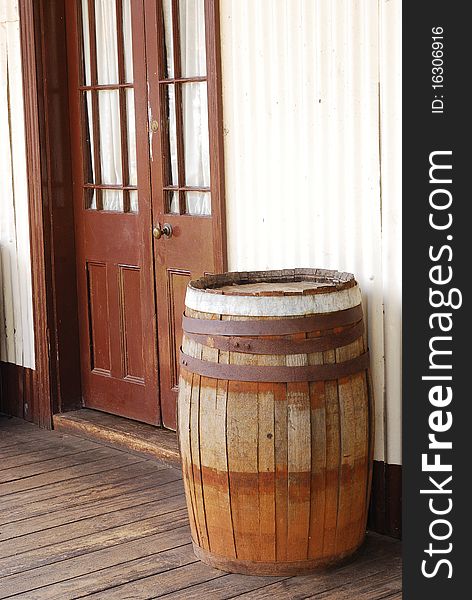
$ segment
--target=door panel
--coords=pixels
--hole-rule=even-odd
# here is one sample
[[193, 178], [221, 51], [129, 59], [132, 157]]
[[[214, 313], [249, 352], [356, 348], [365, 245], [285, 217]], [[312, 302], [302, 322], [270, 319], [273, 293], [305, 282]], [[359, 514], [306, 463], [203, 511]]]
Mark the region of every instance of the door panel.
[[142, 346], [143, 333], [141, 309], [141, 273], [139, 268], [130, 266], [120, 265], [119, 270], [120, 304], [120, 319], [122, 327], [122, 341], [124, 364], [124, 378], [129, 381], [133, 381], [137, 383], [144, 384], [144, 370]]
[[222, 208], [223, 202], [222, 184], [221, 91], [217, 87], [218, 59], [218, 18], [216, 0], [145, 0], [146, 13], [149, 98], [153, 131], [151, 142], [151, 173], [154, 225], [169, 224], [172, 228], [172, 236], [161, 236], [154, 244], [158, 322], [161, 409], [163, 422], [166, 427], [176, 429], [176, 402], [178, 387], [178, 359], [182, 333], [181, 324], [186, 286], [189, 280], [207, 273], [221, 271], [224, 267]]
[[90, 367], [93, 371], [107, 376], [111, 376], [111, 367], [110, 344], [108, 328], [109, 317], [108, 302], [107, 266], [105, 263], [87, 262], [86, 266], [87, 274], [87, 285], [88, 307], [90, 330], [91, 363]]
[[167, 281], [167, 288], [166, 293], [170, 309], [170, 313], [168, 323], [169, 330], [167, 336], [169, 340], [170, 370], [170, 379], [169, 384], [172, 389], [178, 389], [179, 371], [179, 354], [182, 338], [181, 330], [178, 326], [180, 318], [184, 311], [185, 305], [185, 296], [186, 288], [191, 278], [190, 272], [185, 270], [171, 269], [166, 269]]
[[85, 406], [154, 424], [160, 423], [157, 364], [156, 318], [152, 240], [149, 235], [151, 228], [151, 201], [143, 4], [129, 0], [68, 0], [67, 5], [71, 136], [74, 158], [74, 205], [78, 284], [83, 401]]

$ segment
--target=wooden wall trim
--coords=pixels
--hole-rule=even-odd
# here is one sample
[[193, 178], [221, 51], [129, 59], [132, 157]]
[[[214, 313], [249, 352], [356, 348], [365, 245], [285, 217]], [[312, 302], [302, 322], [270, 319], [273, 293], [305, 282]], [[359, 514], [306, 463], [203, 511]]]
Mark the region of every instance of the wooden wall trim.
[[69, 108], [66, 43], [65, 0], [33, 0], [36, 47], [36, 76], [39, 112], [39, 132], [41, 155], [42, 196], [48, 323], [50, 354], [50, 382], [52, 413], [78, 409], [81, 405], [80, 355], [78, 339], [77, 286], [76, 275], [75, 234], [72, 193], [71, 149], [69, 127]]
[[35, 343], [35, 370], [1, 363], [1, 387], [0, 410], [33, 422], [44, 428], [52, 428], [52, 413], [79, 408], [81, 400], [79, 358], [77, 321], [74, 233], [71, 189], [70, 150], [68, 127], [68, 99], [65, 45], [64, 0], [49, 2], [45, 0], [19, 0], [27, 168], [28, 172], [28, 206], [29, 210]]
[[207, 27], [206, 33], [208, 103], [209, 114], [215, 115], [209, 121], [210, 164], [211, 176], [212, 208], [212, 220], [214, 247], [214, 256], [216, 269], [220, 272], [224, 272], [228, 269], [227, 246], [226, 219], [224, 159], [223, 110], [222, 85], [221, 49], [220, 26], [220, 0], [205, 0], [205, 19], [207, 23], [211, 23], [213, 27]]
[[36, 415], [36, 407], [34, 393], [34, 370], [15, 365], [10, 363], [0, 362], [0, 413], [34, 422]]
[[381, 461], [374, 461], [373, 470], [372, 493], [369, 515], [368, 528], [379, 533], [391, 536], [397, 538], [401, 538], [402, 534], [402, 465], [388, 464]]
[[36, 51], [34, 41], [36, 39], [35, 32], [33, 0], [19, 0], [23, 79], [25, 122], [26, 154], [28, 169], [28, 191], [32, 272], [33, 304], [33, 314], [35, 338], [35, 368], [32, 378], [33, 388], [31, 392], [33, 401], [31, 407], [27, 404], [25, 419], [29, 410], [34, 409], [31, 419], [42, 427], [52, 428], [52, 418], [49, 369], [50, 353], [48, 330], [45, 258], [45, 242], [43, 220], [43, 208], [41, 182], [41, 164], [39, 126]]

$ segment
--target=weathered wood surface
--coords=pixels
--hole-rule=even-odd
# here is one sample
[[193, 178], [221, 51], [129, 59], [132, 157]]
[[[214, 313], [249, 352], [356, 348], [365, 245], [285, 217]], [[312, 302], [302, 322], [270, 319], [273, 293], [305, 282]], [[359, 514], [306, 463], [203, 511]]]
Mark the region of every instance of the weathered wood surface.
[[[38, 476], [31, 473], [16, 481], [25, 484], [12, 493], [4, 494], [2, 488], [12, 482], [0, 482], [0, 597], [24, 600], [66, 600], [87, 597], [106, 600], [130, 598], [136, 600], [162, 597], [188, 600], [204, 598], [221, 599], [241, 597], [249, 600], [318, 598], [325, 600], [344, 598], [366, 600], [401, 598], [401, 576], [400, 543], [374, 534], [369, 535], [356, 560], [337, 569], [302, 577], [262, 577], [228, 574], [198, 562], [192, 550], [180, 472], [161, 463], [107, 448], [107, 458], [89, 462], [72, 466], [59, 465], [56, 471], [42, 472], [40, 478], [56, 473], [54, 481], [34, 479], [38, 485], [32, 486], [26, 483]], [[15, 446], [20, 468], [25, 457], [28, 465], [54, 463], [62, 450], [65, 458], [92, 449], [90, 443], [75, 437], [37, 429], [19, 421], [0, 417], [0, 469], [3, 462], [3, 452]], [[89, 470], [92, 463], [104, 470]], [[226, 391], [217, 388], [217, 399]], [[95, 451], [103, 450], [103, 446], [95, 444]], [[36, 463], [31, 462], [31, 455], [36, 453]], [[271, 525], [268, 519], [263, 525], [270, 529]], [[223, 496], [221, 500], [223, 507], [228, 499]], [[264, 397], [265, 389], [257, 392]], [[8, 446], [1, 445], [8, 438]]]
[[[193, 538], [198, 556], [212, 566], [233, 572], [260, 575], [280, 575], [299, 574], [347, 557], [359, 547], [365, 536], [371, 474], [372, 427], [369, 420], [373, 410], [367, 370], [322, 381], [304, 381], [277, 383], [267, 381], [243, 381], [205, 377], [182, 365], [179, 398], [179, 431], [184, 477]], [[208, 276], [190, 284], [194, 288], [190, 303], [211, 307], [211, 300], [220, 295], [213, 312], [202, 312], [186, 305], [186, 316], [210, 324], [207, 320], [264, 322], [319, 314], [300, 315], [291, 303], [293, 299], [319, 296], [318, 307], [329, 299], [328, 309], [336, 306], [336, 294], [350, 291], [354, 302], [361, 301], [353, 276], [331, 272], [325, 282], [325, 273], [312, 275], [313, 280], [299, 281], [305, 276], [282, 271], [273, 281], [261, 282], [265, 274], [244, 273], [241, 282], [238, 274]], [[366, 350], [364, 336], [358, 320], [340, 327], [335, 317], [347, 308], [342, 304], [338, 310], [326, 310], [334, 317], [324, 330], [263, 337], [267, 340], [283, 340], [286, 347], [307, 338], [342, 339], [323, 351], [294, 354], [290, 352], [268, 354], [218, 350], [210, 329], [199, 338], [184, 333], [182, 350], [185, 355], [212, 363], [272, 367], [304, 367], [342, 363], [363, 355]], [[233, 311], [235, 298], [239, 304], [234, 313], [216, 313], [223, 307]], [[255, 334], [242, 339], [255, 346], [259, 337]], [[271, 306], [252, 302], [258, 298], [263, 302], [272, 301]], [[352, 328], [356, 335], [346, 336]], [[355, 310], [355, 303], [347, 307]]]
[[180, 457], [177, 440], [174, 432], [114, 415], [87, 409], [82, 409], [61, 414], [54, 415], [53, 420], [55, 430], [74, 435], [83, 436], [95, 441], [128, 451], [136, 452], [148, 458], [155, 458], [163, 461], [172, 466], [180, 466]]

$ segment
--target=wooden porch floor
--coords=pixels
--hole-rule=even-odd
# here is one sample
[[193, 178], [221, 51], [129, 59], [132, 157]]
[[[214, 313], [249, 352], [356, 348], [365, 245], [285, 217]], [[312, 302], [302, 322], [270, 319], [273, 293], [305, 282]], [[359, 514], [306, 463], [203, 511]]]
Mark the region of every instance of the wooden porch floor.
[[287, 578], [257, 577], [229, 574], [210, 568], [196, 560], [192, 551], [180, 471], [162, 463], [70, 435], [40, 430], [34, 426], [19, 420], [0, 417], [0, 598], [64, 600], [79, 598], [134, 600], [157, 598], [185, 599], [218, 599], [241, 598], [252, 600], [273, 599], [360, 600], [401, 599], [401, 562], [399, 542], [371, 533], [357, 560], [340, 568], [315, 575]]

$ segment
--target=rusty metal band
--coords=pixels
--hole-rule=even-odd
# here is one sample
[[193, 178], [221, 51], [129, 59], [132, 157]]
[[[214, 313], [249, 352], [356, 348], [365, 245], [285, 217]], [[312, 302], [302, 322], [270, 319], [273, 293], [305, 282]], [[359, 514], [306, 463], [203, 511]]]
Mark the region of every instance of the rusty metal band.
[[231, 336], [247, 336], [280, 335], [309, 332], [356, 324], [362, 317], [362, 304], [346, 310], [327, 313], [322, 313], [305, 317], [289, 319], [277, 319], [263, 320], [255, 319], [243, 321], [228, 321], [208, 319], [197, 319], [183, 315], [182, 328], [185, 333]]
[[325, 336], [303, 339], [270, 339], [226, 336], [211, 336], [203, 334], [185, 333], [186, 338], [205, 346], [223, 351], [244, 353], [260, 355], [271, 355], [304, 354], [334, 349], [344, 346], [356, 340], [364, 334], [364, 324], [362, 319], [355, 325], [338, 333], [333, 333]]
[[224, 364], [209, 362], [188, 356], [180, 351], [180, 364], [184, 369], [202, 376], [216, 379], [233, 381], [286, 383], [331, 380], [338, 379], [353, 375], [369, 368], [369, 353], [367, 352], [353, 359], [338, 363], [304, 366], [263, 366]]

